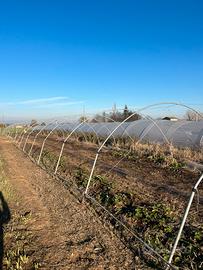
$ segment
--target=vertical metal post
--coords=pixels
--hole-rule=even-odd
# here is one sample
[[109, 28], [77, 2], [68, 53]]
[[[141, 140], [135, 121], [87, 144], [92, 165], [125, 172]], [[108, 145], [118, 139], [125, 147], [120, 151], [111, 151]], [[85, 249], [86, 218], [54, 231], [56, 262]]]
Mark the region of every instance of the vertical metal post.
[[44, 130], [50, 125], [54, 123], [56, 120], [52, 121], [51, 123], [45, 124], [47, 125], [43, 127], [35, 136], [30, 149], [28, 153], [29, 156], [31, 156], [31, 153], [34, 146], [36, 140], [39, 134]]
[[[187, 217], [189, 213], [189, 211], [191, 207], [195, 193], [196, 192], [199, 185], [203, 178], [203, 173], [200, 178], [198, 180], [194, 187], [193, 187], [191, 195], [187, 206], [182, 220], [181, 225], [179, 229], [178, 234], [177, 236], [173, 247], [169, 258], [168, 263], [171, 264], [177, 247], [179, 241], [185, 224]], [[168, 266], [167, 265], [166, 270], [170, 269], [170, 266]]]
[[87, 194], [88, 192], [89, 187], [93, 174], [96, 164], [99, 154], [99, 152], [96, 153], [98, 154], [96, 154], [92, 169], [90, 174], [86, 188], [84, 193]]
[[36, 125], [28, 134], [25, 141], [23, 148], [23, 152], [25, 152], [25, 148], [27, 144], [29, 138], [32, 133], [36, 128]]
[[39, 157], [38, 158], [37, 164], [41, 163], [40, 162], [40, 161], [44, 147], [45, 143], [45, 140], [44, 140], [41, 148]]
[[27, 144], [28, 139], [30, 135], [33, 131], [33, 130], [30, 132], [29, 132], [26, 138], [23, 148], [23, 152], [25, 152], [25, 148]]
[[58, 160], [56, 166], [54, 174], [56, 174], [59, 166], [63, 151], [65, 144], [67, 141], [76, 130], [88, 120], [86, 120], [82, 122], [77, 125], [70, 133], [66, 138], [64, 141], [62, 146], [61, 149]]
[[54, 174], [56, 175], [60, 162], [62, 155], [65, 144], [65, 142], [63, 142], [60, 152], [59, 156], [55, 169]]
[[28, 153], [29, 156], [31, 156], [31, 153], [34, 146], [35, 140], [36, 142], [36, 137], [35, 137], [32, 144], [30, 149]]
[[20, 132], [19, 136], [16, 137], [16, 141], [14, 142], [19, 143], [24, 132], [24, 130], [27, 128], [25, 128], [21, 131], [23, 132]]
[[55, 130], [56, 130], [57, 127], [63, 123], [60, 123], [56, 125], [49, 133], [45, 138], [42, 144], [41, 150], [38, 158], [37, 164], [41, 163], [40, 162], [44, 147], [45, 143], [48, 138], [53, 132]]
[[23, 141], [24, 137], [26, 133], [26, 131], [25, 129], [19, 143], [19, 147], [20, 147]]

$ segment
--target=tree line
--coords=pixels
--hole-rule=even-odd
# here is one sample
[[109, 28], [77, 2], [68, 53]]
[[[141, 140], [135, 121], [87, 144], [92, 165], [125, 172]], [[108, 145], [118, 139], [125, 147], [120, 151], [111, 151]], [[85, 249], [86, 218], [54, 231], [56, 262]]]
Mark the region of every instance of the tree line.
[[108, 113], [104, 111], [102, 114], [96, 114], [92, 119], [88, 120], [86, 116], [84, 116], [80, 117], [79, 121], [82, 122], [89, 122], [93, 123], [102, 122], [121, 122], [128, 118], [128, 117], [132, 115], [127, 121], [134, 121], [138, 120], [142, 118], [141, 115], [129, 109], [127, 105], [126, 104], [123, 110], [124, 111], [113, 110], [113, 111]]

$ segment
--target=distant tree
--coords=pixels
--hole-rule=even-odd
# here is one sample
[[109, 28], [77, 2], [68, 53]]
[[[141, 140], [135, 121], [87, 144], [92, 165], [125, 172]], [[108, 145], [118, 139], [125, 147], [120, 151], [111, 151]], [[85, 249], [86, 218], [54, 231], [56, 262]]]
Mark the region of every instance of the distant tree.
[[107, 120], [107, 116], [105, 112], [101, 113], [103, 114], [97, 114], [93, 117], [95, 118], [92, 118], [91, 122], [94, 123], [106, 122]]
[[123, 115], [124, 119], [125, 119], [130, 116], [130, 113], [126, 104], [123, 111]]
[[140, 114], [139, 116], [139, 114], [132, 111], [128, 109], [127, 105], [125, 105], [123, 113], [123, 120], [124, 120], [130, 116], [132, 115], [134, 115], [127, 120], [128, 121], [136, 121], [142, 118]]
[[110, 118], [111, 119], [113, 120], [111, 121], [119, 122], [123, 121], [123, 114], [121, 112], [118, 111], [110, 113], [109, 117], [110, 119], [109, 118], [109, 122], [111, 122]]
[[133, 114], [134, 115], [127, 120], [128, 121], [134, 121], [138, 120], [142, 118], [139, 114], [132, 111], [128, 109], [127, 105], [125, 105], [125, 106], [122, 113], [122, 110], [121, 112], [117, 110], [113, 110], [113, 112], [107, 114], [106, 112], [103, 112], [102, 116], [101, 114], [94, 115], [96, 116], [90, 121], [93, 122], [121, 122], [123, 121], [131, 115]]
[[106, 114], [105, 110], [102, 115], [103, 117], [103, 121], [106, 122], [108, 121], [107, 117], [108, 117]]
[[32, 118], [30, 125], [32, 127], [34, 127], [38, 125], [38, 124], [37, 120], [33, 119]]
[[132, 112], [130, 112], [130, 115], [135, 114], [128, 120], [131, 121], [136, 121], [142, 119], [142, 116], [140, 114]]
[[134, 115], [127, 120], [128, 121], [136, 121], [142, 118], [141, 115], [130, 110], [129, 110], [127, 105], [125, 105], [125, 106], [122, 113], [122, 111], [113, 110], [113, 112], [108, 113], [104, 112], [101, 114], [96, 114], [92, 120], [91, 119], [91, 123], [111, 122], [121, 122], [123, 121], [131, 115], [133, 114]]
[[80, 124], [81, 123], [84, 122], [88, 122], [88, 118], [84, 116], [81, 116], [79, 119]]

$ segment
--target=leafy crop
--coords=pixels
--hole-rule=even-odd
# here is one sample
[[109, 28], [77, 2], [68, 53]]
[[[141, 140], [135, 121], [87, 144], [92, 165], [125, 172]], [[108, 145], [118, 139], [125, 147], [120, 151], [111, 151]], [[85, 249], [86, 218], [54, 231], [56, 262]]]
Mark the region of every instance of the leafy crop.
[[[93, 194], [99, 203], [106, 207], [111, 213], [121, 220], [124, 220], [133, 230], [138, 235], [147, 243], [162, 255], [165, 260], [168, 260], [171, 248], [177, 235], [179, 229], [180, 221], [173, 211], [168, 205], [161, 203], [144, 203], [137, 204], [133, 193], [116, 191], [112, 184], [108, 179], [103, 177], [100, 175], [95, 175], [92, 179], [91, 194]], [[187, 223], [184, 229], [184, 232], [179, 243], [179, 247], [174, 258], [174, 264], [181, 269], [201, 269], [201, 264], [203, 260], [202, 246], [203, 242], [203, 227], [196, 227], [189, 223]], [[84, 168], [79, 168], [75, 172], [75, 176], [76, 182], [79, 187], [85, 188], [88, 180], [88, 175]], [[159, 266], [155, 263], [155, 269]]]

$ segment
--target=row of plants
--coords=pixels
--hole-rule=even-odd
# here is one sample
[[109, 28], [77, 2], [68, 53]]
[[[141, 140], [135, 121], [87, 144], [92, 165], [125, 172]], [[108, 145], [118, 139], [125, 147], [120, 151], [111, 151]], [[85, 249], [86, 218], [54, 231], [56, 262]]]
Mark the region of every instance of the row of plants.
[[144, 151], [134, 150], [133, 150], [130, 151], [121, 149], [123, 150], [114, 149], [116, 150], [112, 150], [112, 156], [119, 158], [123, 158], [130, 161], [137, 161], [141, 158], [152, 162], [158, 166], [165, 168], [166, 167], [171, 169], [175, 171], [185, 168], [185, 163], [177, 160], [174, 156], [168, 153], [166, 154], [159, 152], [150, 151], [145, 149]]
[[[90, 191], [98, 202], [104, 206], [119, 219], [125, 222], [144, 240], [162, 255], [165, 260], [167, 260], [179, 228], [179, 220], [173, 209], [171, 209], [168, 205], [158, 202], [152, 202], [150, 203], [142, 200], [138, 202], [136, 195], [131, 192], [125, 192], [117, 190], [116, 186], [107, 178], [100, 175], [94, 175], [92, 179], [91, 187]], [[180, 269], [201, 269], [201, 263], [203, 259], [201, 247], [203, 243], [203, 227], [193, 226], [192, 223], [187, 223], [177, 251], [174, 260], [174, 264]], [[71, 172], [71, 174], [78, 188], [83, 192], [88, 182], [89, 174], [85, 167], [80, 166]], [[55, 154], [45, 150], [42, 156], [42, 161], [46, 168], [53, 169], [57, 161], [57, 157]], [[135, 161], [139, 159], [139, 154], [134, 151], [129, 152], [122, 150], [115, 150], [112, 152], [115, 157], [124, 157], [128, 160]], [[164, 158], [157, 155], [153, 156], [146, 152], [143, 156], [148, 160], [150, 160], [161, 166], [166, 166]], [[67, 167], [65, 158], [62, 158], [60, 165], [60, 173], [66, 171]], [[177, 170], [180, 168], [179, 164], [176, 166], [170, 165], [172, 169]], [[156, 263], [154, 268], [158, 267]]]
[[[173, 209], [169, 206], [160, 202], [138, 202], [135, 194], [131, 192], [118, 191], [114, 185], [108, 179], [103, 177], [100, 175], [93, 176], [90, 192], [95, 199], [118, 218], [130, 226], [136, 234], [140, 236], [143, 240], [156, 250], [166, 260], [168, 260], [171, 249], [179, 229], [180, 221]], [[177, 269], [202, 269], [203, 253], [202, 247], [203, 245], [203, 227], [194, 226], [191, 222], [188, 222], [185, 227], [173, 262]], [[74, 171], [74, 178], [78, 187], [82, 190], [86, 187], [88, 179], [88, 173], [84, 168], [80, 167]], [[156, 264], [152, 265], [151, 261], [149, 261], [150, 266], [156, 269], [160, 266]]]
[[[196, 161], [202, 163], [203, 161], [202, 149], [178, 148], [171, 145], [160, 145], [156, 143], [150, 143], [146, 141], [138, 142], [138, 140], [127, 137], [116, 137], [112, 136], [106, 143], [106, 146], [121, 149], [137, 151], [141, 155], [144, 153], [148, 152], [150, 157], [152, 151], [153, 152], [156, 153], [155, 157], [151, 157], [157, 162], [161, 162], [164, 163], [166, 165], [168, 161], [170, 165], [171, 161], [175, 164], [174, 166], [175, 168], [178, 162], [182, 167], [184, 164], [184, 159]], [[100, 145], [105, 141], [106, 137], [102, 136], [98, 136], [93, 130], [88, 132], [75, 132], [73, 135], [78, 141], [83, 142], [88, 142], [92, 143], [96, 145]], [[67, 137], [70, 132], [66, 131], [61, 132], [59, 129], [54, 132], [60, 137], [61, 136]], [[14, 137], [16, 133], [21, 133], [22, 129], [10, 128], [10, 132]], [[41, 136], [46, 136], [51, 131], [45, 130], [41, 132]], [[31, 136], [34, 136], [38, 131], [33, 132]], [[174, 157], [177, 162], [172, 160]], [[166, 160], [162, 162], [162, 159]], [[54, 136], [54, 134], [51, 135]]]
[[[145, 145], [132, 150], [113, 148], [111, 154], [113, 157], [122, 159], [123, 158], [130, 161], [137, 161], [141, 158], [152, 162], [156, 165], [161, 167], [166, 168], [166, 167], [172, 169], [173, 171], [177, 171], [182, 169], [185, 168], [185, 162], [181, 161], [174, 157], [168, 149], [162, 150], [160, 146], [156, 146], [156, 150], [155, 152], [154, 147], [146, 147]], [[55, 165], [56, 163], [57, 158], [55, 154], [45, 149], [42, 155], [42, 159], [47, 163], [48, 167]], [[59, 165], [61, 171], [65, 170], [65, 160], [62, 155], [62, 158]], [[95, 142], [94, 140], [99, 140], [92, 135], [94, 138], [92, 142], [96, 143]], [[84, 136], [81, 135], [81, 138], [84, 138]], [[111, 141], [108, 142], [111, 143]]]

